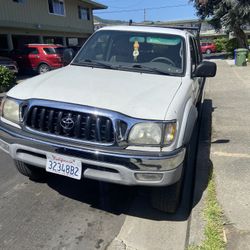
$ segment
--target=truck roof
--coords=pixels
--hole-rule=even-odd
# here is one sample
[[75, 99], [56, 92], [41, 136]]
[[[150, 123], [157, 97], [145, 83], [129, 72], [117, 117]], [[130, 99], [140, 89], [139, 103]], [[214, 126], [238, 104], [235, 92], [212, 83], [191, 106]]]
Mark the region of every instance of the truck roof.
[[172, 28], [159, 27], [145, 26], [132, 26], [126, 25], [128, 26], [107, 26], [100, 29], [98, 30], [108, 30], [121, 31], [125, 31], [144, 32], [157, 33], [166, 34], [170, 34], [177, 35], [185, 37], [187, 34], [187, 33], [191, 34], [187, 30], [183, 30]]

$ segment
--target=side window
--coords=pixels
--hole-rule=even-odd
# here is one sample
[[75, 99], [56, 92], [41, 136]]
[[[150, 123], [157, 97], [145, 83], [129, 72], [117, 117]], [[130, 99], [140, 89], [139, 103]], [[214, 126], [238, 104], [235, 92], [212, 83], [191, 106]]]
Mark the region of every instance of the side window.
[[43, 51], [47, 54], [56, 54], [56, 52], [54, 48], [43, 48]]
[[23, 4], [25, 0], [13, 0], [13, 2], [20, 3], [22, 3]]
[[90, 10], [89, 8], [85, 8], [81, 6], [78, 6], [78, 15], [79, 19], [86, 20], [90, 20]]
[[[110, 37], [106, 34], [102, 34], [104, 35], [96, 36], [92, 39], [91, 44], [89, 47], [90, 48], [87, 53], [88, 55], [88, 59], [93, 60], [101, 60], [105, 61], [107, 56]], [[81, 58], [79, 58], [80, 60], [81, 62]]]
[[35, 48], [27, 48], [24, 50], [24, 54], [29, 55], [35, 54], [39, 54], [39, 51]]
[[65, 15], [65, 11], [64, 0], [48, 0], [49, 12], [51, 14], [64, 16]]
[[190, 36], [189, 40], [190, 46], [190, 51], [191, 63], [191, 67], [192, 73], [194, 72], [197, 66], [197, 62], [196, 51], [194, 42], [192, 38]]

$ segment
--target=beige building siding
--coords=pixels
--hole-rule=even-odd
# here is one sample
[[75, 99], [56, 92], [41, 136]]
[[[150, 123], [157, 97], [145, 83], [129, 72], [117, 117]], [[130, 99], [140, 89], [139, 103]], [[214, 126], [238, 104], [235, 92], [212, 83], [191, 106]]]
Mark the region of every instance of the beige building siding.
[[66, 31], [77, 32], [92, 33], [94, 28], [93, 27], [93, 22], [92, 11], [90, 11], [91, 15], [90, 20], [83, 20], [79, 19], [77, 6], [80, 5], [91, 9], [91, 6], [82, 2], [78, 0], [64, 0], [65, 6], [65, 16], [60, 16], [49, 13], [48, 0], [25, 0], [24, 3], [17, 3], [10, 0], [0, 0], [0, 27], [9, 27], [34, 29]]
[[[0, 55], [7, 55], [13, 49], [18, 49], [22, 48], [24, 44], [31, 43], [55, 43], [72, 46], [81, 46], [86, 39], [94, 32], [93, 15], [93, 9], [104, 9], [108, 7], [91, 0], [64, 0], [64, 15], [58, 15], [49, 13], [49, 7], [48, 0], [24, 0], [19, 3], [15, 2], [12, 0], [0, 0]], [[79, 19], [78, 6], [89, 9], [89, 20]]]

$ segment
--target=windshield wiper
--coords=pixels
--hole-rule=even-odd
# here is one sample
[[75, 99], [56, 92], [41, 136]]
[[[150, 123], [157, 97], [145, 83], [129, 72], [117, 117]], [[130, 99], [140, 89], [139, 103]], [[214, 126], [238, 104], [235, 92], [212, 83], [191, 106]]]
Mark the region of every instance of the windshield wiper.
[[85, 60], [75, 63], [72, 64], [77, 65], [87, 65], [85, 64], [92, 66], [99, 66], [110, 69], [116, 69], [118, 68], [108, 63], [106, 63], [94, 60], [89, 59], [85, 59]]
[[154, 72], [166, 75], [174, 75], [169, 72], [161, 69], [160, 69], [153, 67], [146, 66], [141, 64], [134, 64], [130, 66], [133, 68], [137, 68], [144, 69]]

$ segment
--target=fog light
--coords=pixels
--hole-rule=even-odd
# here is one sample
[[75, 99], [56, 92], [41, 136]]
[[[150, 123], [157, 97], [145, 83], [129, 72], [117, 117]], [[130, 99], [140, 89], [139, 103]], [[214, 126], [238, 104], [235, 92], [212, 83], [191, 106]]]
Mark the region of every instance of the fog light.
[[4, 141], [0, 140], [0, 148], [7, 153], [9, 153], [9, 144], [5, 143]]
[[159, 181], [163, 178], [163, 174], [161, 173], [135, 173], [135, 178], [140, 181]]

